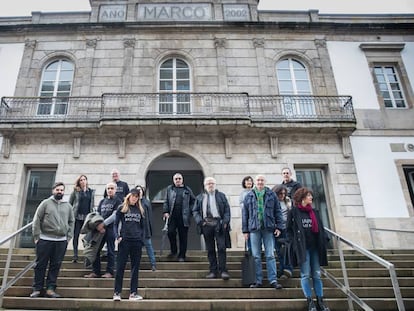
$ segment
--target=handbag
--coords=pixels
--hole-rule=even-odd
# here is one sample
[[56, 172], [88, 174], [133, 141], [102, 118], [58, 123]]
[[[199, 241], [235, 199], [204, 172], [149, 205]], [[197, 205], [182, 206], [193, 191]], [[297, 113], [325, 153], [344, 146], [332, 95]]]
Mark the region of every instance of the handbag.
[[249, 250], [247, 250], [247, 241], [245, 241], [245, 245], [244, 256], [241, 263], [242, 281], [242, 286], [247, 287], [251, 285], [252, 284], [256, 283], [256, 275], [255, 262], [254, 258]]

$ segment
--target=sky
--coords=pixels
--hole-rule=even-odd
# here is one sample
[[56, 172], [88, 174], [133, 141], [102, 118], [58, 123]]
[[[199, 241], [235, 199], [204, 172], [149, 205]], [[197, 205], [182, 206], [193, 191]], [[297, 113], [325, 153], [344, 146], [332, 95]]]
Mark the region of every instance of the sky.
[[[306, 11], [310, 9], [317, 9], [321, 13], [333, 13], [338, 14], [342, 13], [359, 14], [365, 14], [370, 13], [374, 14], [397, 13], [409, 13], [414, 14], [414, 0], [394, 0], [390, 1], [378, 0], [286, 0], [260, 0], [259, 7], [260, 10], [297, 10]], [[90, 11], [89, 0], [14, 0], [10, 1], [6, 0], [0, 0], [0, 16], [30, 16], [32, 11]]]

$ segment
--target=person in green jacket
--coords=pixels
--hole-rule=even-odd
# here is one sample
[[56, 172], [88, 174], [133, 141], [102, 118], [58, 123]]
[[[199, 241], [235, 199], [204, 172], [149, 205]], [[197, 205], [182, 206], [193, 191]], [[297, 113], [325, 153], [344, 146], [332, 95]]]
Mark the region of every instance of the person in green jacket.
[[[67, 248], [68, 242], [73, 237], [74, 223], [74, 216], [71, 204], [62, 201], [64, 194], [65, 186], [63, 182], [58, 182], [53, 185], [52, 190], [53, 195], [47, 199], [43, 200], [38, 206], [34, 216], [32, 228], [34, 241], [36, 245], [36, 262], [34, 270], [34, 274], [33, 291], [29, 297], [36, 298], [44, 295], [47, 298], [60, 298], [61, 296], [55, 292], [57, 284], [57, 279], [64, 256]], [[46, 291], [44, 294], [44, 287], [46, 270], [49, 265], [49, 269], [46, 280]]]

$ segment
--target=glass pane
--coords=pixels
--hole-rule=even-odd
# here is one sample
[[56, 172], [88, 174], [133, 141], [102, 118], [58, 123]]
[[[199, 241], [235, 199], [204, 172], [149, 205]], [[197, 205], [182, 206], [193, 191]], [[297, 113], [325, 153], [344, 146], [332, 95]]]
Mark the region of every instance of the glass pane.
[[185, 69], [186, 70], [177, 70], [176, 76], [177, 74], [177, 79], [189, 79], [189, 70]]
[[177, 102], [190, 102], [190, 97], [191, 95], [189, 94], [181, 93], [176, 95], [177, 97]]
[[160, 90], [162, 91], [169, 90], [173, 90], [173, 88], [172, 81], [160, 81]]
[[173, 104], [171, 103], [160, 103], [159, 106], [159, 113], [162, 114], [172, 114], [173, 112]]
[[173, 68], [173, 60], [171, 59], [166, 61], [161, 65], [161, 68]]
[[385, 81], [385, 77], [381, 74], [379, 74], [376, 76], [377, 78], [378, 83], [384, 83]]
[[40, 103], [38, 106], [38, 109], [37, 114], [40, 115], [50, 115], [51, 113], [51, 109], [52, 105], [50, 103], [48, 104], [44, 104]]
[[46, 70], [52, 70], [56, 71], [58, 68], [59, 61], [57, 61], [52, 63], [48, 66], [47, 66]]
[[393, 91], [399, 91], [400, 89], [400, 87], [398, 83], [391, 83], [390, 86]]
[[72, 81], [73, 73], [73, 71], [61, 71], [60, 75], [59, 80], [64, 81]]
[[291, 75], [289, 70], [278, 70], [277, 72], [277, 76], [279, 80], [279, 81], [284, 80], [291, 80]]
[[310, 90], [308, 81], [298, 81], [296, 82], [297, 90], [300, 91], [306, 91], [310, 93]]
[[160, 72], [160, 79], [164, 79], [162, 80], [169, 79], [173, 79], [173, 71], [169, 69], [161, 69]]
[[398, 82], [397, 77], [394, 75], [389, 75], [387, 76], [390, 83], [394, 83]]
[[189, 114], [190, 112], [190, 104], [188, 103], [178, 103], [177, 106], [177, 114]]
[[308, 80], [308, 78], [306, 70], [295, 70], [295, 78], [298, 80]]
[[53, 82], [49, 81], [44, 81], [42, 85], [41, 92], [52, 92], [52, 94], [54, 90], [54, 86]]
[[54, 114], [57, 115], [62, 115], [66, 114], [67, 106], [68, 105], [63, 103], [61, 104], [55, 104], [55, 109]]
[[397, 100], [395, 101], [396, 103], [396, 107], [401, 108], [405, 108], [406, 106], [404, 100]]
[[45, 71], [43, 75], [43, 80], [46, 81], [54, 81], [56, 78], [56, 71]]
[[160, 94], [159, 97], [159, 101], [162, 102], [171, 102], [172, 104], [173, 100], [173, 94]]
[[67, 61], [65, 61], [63, 60], [61, 64], [61, 70], [67, 70], [72, 72], [74, 67], [72, 63]]
[[280, 86], [280, 90], [285, 92], [289, 92], [293, 93], [293, 85], [291, 81], [281, 81], [279, 82]]
[[393, 107], [392, 102], [391, 100], [384, 100], [384, 103], [385, 107]]
[[58, 92], [65, 91], [70, 92], [71, 88], [71, 82], [67, 81], [63, 82], [60, 82], [58, 86], [58, 90], [57, 90]]
[[388, 89], [386, 84], [385, 83], [381, 83], [380, 85], [379, 83], [379, 87], [381, 91], [387, 91]]
[[382, 67], [374, 67], [374, 72], [376, 75], [380, 75], [381, 74], [382, 76]]
[[289, 69], [289, 64], [288, 60], [284, 60], [280, 61], [277, 65], [277, 69]]
[[182, 60], [178, 59], [176, 61], [176, 68], [188, 68], [187, 64]]
[[296, 71], [298, 69], [305, 69], [304, 65], [295, 60], [292, 60], [292, 66], [295, 70]]
[[184, 90], [189, 90], [189, 81], [177, 81], [177, 90], [183, 91]]
[[402, 93], [398, 91], [394, 91], [393, 93], [394, 99], [399, 100], [397, 99], [401, 99], [403, 98]]

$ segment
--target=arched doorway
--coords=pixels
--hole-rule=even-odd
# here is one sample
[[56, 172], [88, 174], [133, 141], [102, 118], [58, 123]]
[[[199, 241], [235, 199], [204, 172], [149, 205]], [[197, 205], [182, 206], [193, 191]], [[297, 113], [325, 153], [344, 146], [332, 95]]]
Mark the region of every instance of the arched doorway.
[[[152, 242], [155, 250], [158, 254], [161, 244], [162, 230], [164, 223], [162, 219], [162, 209], [167, 187], [171, 184], [173, 175], [178, 172], [182, 174], [184, 179], [184, 184], [190, 187], [196, 196], [203, 191], [203, 182], [204, 176], [200, 164], [194, 159], [184, 154], [166, 154], [158, 158], [152, 162], [148, 169], [146, 177], [147, 195], [152, 204], [153, 212], [153, 233]], [[188, 235], [188, 250], [197, 250], [201, 249], [201, 242], [200, 237], [196, 231], [196, 225], [192, 219]], [[169, 242], [167, 242], [164, 250], [167, 254], [169, 250]]]

